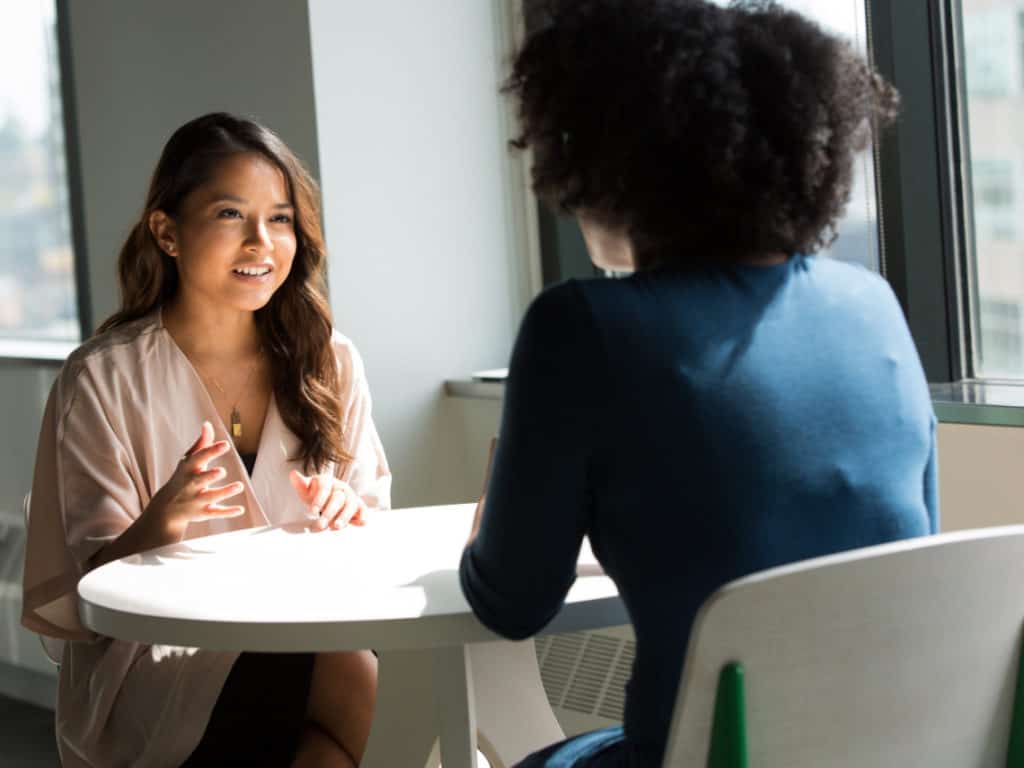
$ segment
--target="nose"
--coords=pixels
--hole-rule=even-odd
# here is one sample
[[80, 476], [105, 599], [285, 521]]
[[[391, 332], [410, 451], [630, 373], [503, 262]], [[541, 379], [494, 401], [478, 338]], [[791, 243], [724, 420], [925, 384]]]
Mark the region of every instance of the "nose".
[[269, 230], [266, 222], [263, 217], [253, 217], [247, 234], [247, 239], [245, 247], [248, 252], [255, 254], [266, 253], [274, 250], [273, 240], [270, 236]]

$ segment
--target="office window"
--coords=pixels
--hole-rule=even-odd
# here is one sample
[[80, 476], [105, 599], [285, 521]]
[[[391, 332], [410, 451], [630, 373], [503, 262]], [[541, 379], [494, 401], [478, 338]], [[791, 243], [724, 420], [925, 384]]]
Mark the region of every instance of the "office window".
[[0, 33], [0, 116], [0, 340], [76, 342], [81, 337], [73, 253], [57, 33], [55, 0], [21, 0], [5, 4]]
[[965, 202], [975, 225], [967, 243], [966, 265], [973, 288], [969, 323], [973, 341], [973, 372], [976, 377], [1024, 378], [1024, 327], [1021, 322], [1021, 306], [1024, 302], [1024, 234], [1018, 221], [1022, 210], [1018, 203], [1024, 183], [1024, 102], [1024, 0], [962, 0], [961, 10], [965, 71], [966, 93], [962, 94], [967, 136], [961, 136], [966, 186]]
[[[881, 271], [882, 267], [878, 231], [877, 193], [874, 154], [869, 150], [861, 154], [855, 161], [853, 190], [844, 217], [839, 223], [838, 238], [829, 250], [822, 254], [839, 260], [859, 263], [875, 271]], [[782, 5], [797, 11], [814, 20], [833, 33], [850, 41], [861, 55], [868, 56], [866, 9], [864, 0], [782, 0]]]
[[1024, 87], [1024, 10], [1017, 12], [1016, 45], [1016, 53], [1017, 65], [1016, 69], [1018, 81], [1021, 85], [1020, 87]]

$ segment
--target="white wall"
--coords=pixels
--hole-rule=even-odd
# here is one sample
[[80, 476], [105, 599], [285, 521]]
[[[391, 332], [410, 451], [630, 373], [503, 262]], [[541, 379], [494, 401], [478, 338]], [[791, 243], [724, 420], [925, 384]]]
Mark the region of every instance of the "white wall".
[[4, 424], [4, 438], [0, 443], [0, 694], [24, 698], [40, 703], [53, 696], [54, 686], [42, 677], [42, 685], [34, 684], [24, 674], [11, 676], [12, 664], [52, 678], [53, 668], [43, 655], [38, 640], [20, 626], [21, 599], [20, 588], [24, 557], [23, 497], [30, 490], [39, 428], [46, 397], [58, 368], [19, 361], [0, 361], [0, 424]]
[[82, 169], [85, 227], [94, 321], [96, 326], [116, 308], [118, 299], [114, 268], [118, 249], [142, 207], [149, 179], [162, 147], [174, 129], [190, 119], [211, 111], [230, 111], [253, 117], [275, 130], [316, 173], [316, 133], [306, 5], [298, 0], [130, 0], [90, 0], [68, 3], [72, 68], [77, 110], [77, 129]]
[[375, 418], [394, 472], [394, 504], [400, 506], [470, 500], [480, 491], [475, 468], [482, 446], [466, 445], [460, 434], [474, 407], [444, 397], [442, 383], [477, 369], [504, 366], [529, 293], [527, 260], [515, 206], [520, 197], [519, 161], [507, 152], [506, 104], [498, 92], [506, 52], [506, 3], [501, 0], [377, 0], [309, 0], [320, 162], [330, 260], [332, 303], [337, 325], [362, 351], [375, 401]]
[[940, 424], [938, 432], [938, 451], [942, 529], [946, 531], [970, 528], [1024, 523], [1024, 484], [1021, 479], [1024, 468], [1024, 428], [979, 426], [956, 424]]

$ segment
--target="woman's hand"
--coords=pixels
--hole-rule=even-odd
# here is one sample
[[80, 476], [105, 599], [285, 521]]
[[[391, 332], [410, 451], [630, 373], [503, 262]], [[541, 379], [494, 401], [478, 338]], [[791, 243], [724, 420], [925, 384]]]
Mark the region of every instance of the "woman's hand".
[[356, 525], [365, 525], [366, 506], [360, 496], [346, 483], [327, 473], [310, 476], [306, 476], [294, 469], [290, 474], [290, 479], [299, 497], [316, 519], [314, 526], [318, 530], [339, 529], [349, 524]]
[[181, 541], [189, 523], [236, 517], [244, 514], [244, 506], [224, 506], [222, 502], [243, 492], [245, 486], [241, 481], [213, 488], [213, 483], [225, 477], [227, 471], [223, 467], [208, 468], [209, 462], [230, 450], [230, 444], [224, 440], [213, 442], [214, 431], [210, 422], [204, 422], [199, 437], [180, 462], [171, 478], [153, 497], [143, 514], [151, 525], [164, 532], [173, 541]]
[[213, 428], [209, 422], [204, 422], [199, 438], [181, 461], [170, 479], [153, 497], [141, 515], [113, 541], [101, 548], [89, 561], [90, 569], [132, 554], [181, 541], [189, 523], [238, 516], [244, 513], [243, 506], [223, 506], [219, 502], [241, 493], [244, 487], [240, 481], [218, 488], [211, 487], [211, 483], [224, 477], [226, 471], [221, 468], [207, 469], [208, 462], [230, 449], [226, 441], [213, 442]]

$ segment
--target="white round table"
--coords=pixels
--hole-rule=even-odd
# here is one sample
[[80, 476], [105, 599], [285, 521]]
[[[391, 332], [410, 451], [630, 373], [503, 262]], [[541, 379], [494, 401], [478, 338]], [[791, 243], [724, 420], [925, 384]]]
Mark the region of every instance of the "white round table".
[[[373, 648], [381, 656], [377, 709], [363, 766], [374, 768], [423, 768], [437, 761], [438, 750], [446, 768], [470, 768], [476, 764], [477, 739], [494, 768], [512, 765], [531, 751], [563, 737], [543, 691], [532, 641], [509, 643], [482, 626], [474, 616], [458, 585], [458, 562], [470, 528], [474, 504], [392, 510], [373, 514], [366, 526], [316, 533], [300, 524], [252, 529], [196, 539], [124, 558], [91, 571], [79, 582], [80, 610], [84, 624], [101, 635], [138, 642], [238, 651], [326, 651]], [[580, 556], [579, 576], [561, 612], [543, 632], [556, 633], [629, 623], [613, 582], [602, 574], [587, 545]]]

